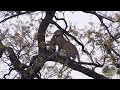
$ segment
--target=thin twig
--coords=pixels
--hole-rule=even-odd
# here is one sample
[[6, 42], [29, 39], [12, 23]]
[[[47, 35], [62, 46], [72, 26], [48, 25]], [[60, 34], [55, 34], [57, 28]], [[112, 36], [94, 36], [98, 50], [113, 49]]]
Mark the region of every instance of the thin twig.
[[106, 18], [105, 17], [100, 15], [94, 11], [84, 11], [82, 12], [89, 13], [90, 13], [98, 17], [98, 18], [103, 26], [104, 26], [108, 33], [110, 37], [118, 43], [118, 42], [110, 32], [108, 28], [103, 21], [103, 19], [106, 19], [112, 21], [110, 19]]
[[9, 19], [14, 18], [12, 17], [17, 17], [17, 16], [29, 13], [34, 12], [32, 11], [28, 11], [24, 12], [19, 13], [21, 14], [16, 14], [8, 17], [0, 21], [0, 23], [2, 23]]
[[64, 21], [66, 26], [65, 29], [66, 30], [68, 26], [66, 20], [63, 18], [58, 18], [55, 16], [54, 16], [56, 20], [63, 20]]

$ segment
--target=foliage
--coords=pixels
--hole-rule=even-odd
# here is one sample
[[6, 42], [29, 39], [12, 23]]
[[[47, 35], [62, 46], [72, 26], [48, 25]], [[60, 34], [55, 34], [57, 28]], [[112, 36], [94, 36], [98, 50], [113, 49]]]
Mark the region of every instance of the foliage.
[[[56, 11], [55, 15], [57, 16], [52, 19], [56, 21], [55, 22], [51, 22], [48, 26], [44, 34], [43, 32], [39, 32], [42, 23], [44, 23], [45, 18], [49, 12], [45, 11], [20, 11], [19, 13], [15, 11], [1, 11], [0, 14], [0, 44], [0, 56], [1, 54], [0, 63], [1, 68], [0, 71], [0, 78], [4, 79], [6, 78], [8, 79], [13, 78], [18, 79], [22, 77], [21, 71], [15, 67], [15, 66], [11, 60], [10, 55], [7, 49], [8, 47], [12, 48], [16, 56], [18, 61], [21, 63], [23, 63], [19, 66], [25, 70], [26, 70], [26, 72], [31, 74], [34, 73], [33, 71], [37, 72], [34, 78], [38, 78], [40, 77], [44, 79], [56, 78], [59, 79], [71, 79], [75, 76], [71, 76], [71, 72], [74, 72], [74, 70], [78, 70], [80, 72], [84, 72], [84, 69], [83, 71], [75, 66], [71, 66], [75, 63], [72, 63], [73, 60], [67, 62], [67, 58], [66, 61], [60, 61], [56, 53], [51, 55], [49, 51], [48, 54], [43, 53], [43, 57], [45, 61], [41, 61], [42, 63], [37, 66], [38, 60], [34, 63], [34, 57], [36, 57], [41, 52], [38, 50], [44, 50], [44, 47], [45, 48], [47, 52], [47, 43], [53, 35], [54, 32], [60, 27], [62, 28], [66, 26], [66, 29], [65, 38], [71, 42], [76, 45], [76, 46], [79, 51], [79, 55], [81, 60], [81, 64], [75, 60], [75, 62], [79, 67], [81, 65], [86, 68], [90, 70], [92, 74], [100, 74], [95, 71], [96, 68], [100, 67], [101, 69], [107, 64], [114, 64], [119, 70], [120, 66], [120, 16], [120, 12], [110, 11], [101, 12], [84, 11], [75, 11], [71, 12], [67, 11]], [[79, 20], [80, 14], [86, 15], [91, 19], [82, 26], [81, 25], [83, 21], [77, 21], [74, 23], [71, 18], [72, 17], [77, 14], [79, 16], [72, 19], [77, 18]], [[22, 64], [26, 64], [29, 68], [23, 68]], [[50, 61], [49, 62], [49, 58], [53, 57], [54, 55], [54, 60]], [[39, 73], [33, 68], [38, 68]], [[42, 38], [38, 38], [39, 36], [40, 35], [44, 36]], [[44, 40], [39, 43], [39, 46], [38, 44], [39, 40], [40, 40]], [[89, 13], [93, 16], [89, 16], [88, 12]], [[68, 13], [71, 17], [68, 18]], [[68, 65], [64, 63], [71, 63]], [[77, 39], [80, 43], [76, 42]], [[62, 21], [66, 24], [61, 23]], [[57, 22], [57, 25], [54, 23]], [[48, 23], [49, 21], [45, 22]], [[69, 36], [72, 35], [73, 37]], [[41, 67], [38, 66], [41, 65]], [[28, 69], [29, 72], [27, 72]], [[43, 24], [46, 25], [48, 24]]]

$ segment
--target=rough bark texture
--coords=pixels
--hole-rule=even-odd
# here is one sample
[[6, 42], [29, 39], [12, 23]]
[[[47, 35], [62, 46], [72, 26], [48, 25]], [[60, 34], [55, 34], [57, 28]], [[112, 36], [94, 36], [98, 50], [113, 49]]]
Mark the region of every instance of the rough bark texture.
[[[36, 77], [40, 78], [37, 74], [41, 69], [46, 61], [55, 61], [61, 63], [61, 64], [65, 64], [66, 62], [66, 60], [68, 60], [67, 62], [67, 66], [73, 69], [83, 73], [90, 77], [94, 78], [95, 79], [109, 79], [105, 77], [104, 76], [97, 73], [92, 70], [89, 69], [82, 66], [81, 65], [81, 64], [85, 64], [92, 65], [99, 67], [103, 67], [101, 66], [100, 66], [94, 63], [88, 63], [76, 62], [72, 60], [68, 59], [65, 58], [67, 57], [64, 57], [57, 55], [57, 59], [59, 59], [59, 62], [58, 60], [56, 61], [56, 56], [55, 56], [48, 58], [50, 55], [50, 54], [46, 52], [45, 39], [45, 35], [47, 28], [49, 25], [49, 23], [51, 23], [55, 25], [60, 29], [62, 28], [54, 22], [52, 20], [53, 16], [54, 18], [55, 12], [56, 11], [46, 11], [46, 15], [45, 17], [40, 24], [38, 31], [38, 44], [39, 54], [34, 58], [33, 59], [32, 63], [28, 66], [25, 65], [21, 63], [14, 52], [14, 50], [10, 47], [5, 47], [2, 43], [1, 41], [0, 44], [0, 59], [4, 51], [7, 51], [9, 55], [8, 57], [10, 58], [11, 63], [14, 67], [21, 75], [21, 79], [34, 79]], [[84, 53], [85, 52], [83, 44], [79, 43], [83, 48]], [[67, 31], [63, 31], [66, 33], [67, 33]], [[70, 36], [70, 34], [67, 35]], [[76, 38], [75, 39], [77, 42]], [[25, 69], [26, 67], [26, 71]]]
[[49, 24], [49, 21], [52, 20], [53, 17], [55, 13], [55, 11], [46, 11], [46, 15], [44, 19], [42, 21], [39, 27], [38, 32], [38, 44], [39, 54], [39, 58], [36, 59], [32, 66], [31, 66], [27, 69], [25, 74], [21, 76], [23, 77], [21, 78], [28, 79], [34, 79], [32, 78], [36, 77], [37, 74], [40, 70], [44, 64], [44, 61], [46, 57], [46, 53], [45, 38], [45, 33]]
[[55, 13], [55, 11], [47, 11], [46, 14], [45, 18], [44, 18], [39, 27], [38, 34], [38, 44], [39, 50], [39, 54], [44, 54], [46, 50], [45, 43], [45, 33], [49, 24], [49, 21], [52, 20], [53, 17]]

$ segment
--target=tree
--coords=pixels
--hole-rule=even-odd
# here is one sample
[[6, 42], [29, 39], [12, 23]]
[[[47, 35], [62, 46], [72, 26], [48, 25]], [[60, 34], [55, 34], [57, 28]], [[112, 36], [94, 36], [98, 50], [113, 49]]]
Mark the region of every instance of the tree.
[[[106, 64], [110, 63], [114, 65], [119, 69], [120, 67], [120, 53], [119, 48], [120, 50], [119, 42], [120, 44], [120, 35], [119, 24], [120, 12], [115, 12], [111, 11], [107, 12], [91, 11], [79, 11], [69, 12], [70, 13], [69, 14], [73, 15], [77, 13], [81, 13], [92, 16], [98, 20], [98, 25], [96, 25], [96, 23], [97, 22], [89, 21], [89, 26], [86, 26], [82, 28], [79, 28], [67, 19], [65, 14], [69, 11], [1, 11], [0, 13], [1, 17], [0, 26], [0, 55], [1, 61], [0, 59], [0, 64], [2, 67], [0, 73], [1, 73], [0, 77], [3, 79], [11, 78], [22, 79], [36, 79], [34, 78], [42, 79], [55, 78], [53, 77], [59, 78], [70, 79], [73, 77], [69, 74], [74, 70], [78, 71], [92, 78], [97, 79], [109, 79], [108, 77], [95, 71], [96, 68], [101, 67], [101, 68], [105, 66]], [[73, 42], [80, 48], [79, 53], [82, 60], [80, 61], [82, 62], [77, 62], [77, 61], [60, 54], [56, 51], [57, 52], [51, 53], [48, 49], [48, 45], [47, 44], [54, 31], [58, 30], [58, 29], [63, 31], [67, 39], [71, 42]], [[59, 21], [63, 21], [64, 24], [58, 23]], [[2, 71], [6, 69], [5, 73]]]

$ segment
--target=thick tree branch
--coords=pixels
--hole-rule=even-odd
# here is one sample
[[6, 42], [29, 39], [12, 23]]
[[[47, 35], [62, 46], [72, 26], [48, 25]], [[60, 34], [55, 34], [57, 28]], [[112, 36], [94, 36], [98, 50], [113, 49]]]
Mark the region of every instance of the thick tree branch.
[[[62, 56], [58, 55], [60, 54], [56, 52], [50, 56], [48, 55], [46, 59], [42, 62], [44, 66], [44, 63], [47, 61], [53, 61], [58, 62], [62, 64], [65, 64], [67, 61], [67, 65], [66, 63], [67, 67], [73, 68], [71, 69], [76, 70], [85, 74], [89, 76], [90, 77], [94, 78], [95, 79], [109, 79], [105, 77], [104, 76], [97, 73], [92, 70], [89, 69], [82, 66], [81, 65], [81, 64], [86, 65], [92, 65], [96, 67], [101, 67], [103, 66], [98, 64], [92, 63], [81, 62], [77, 62], [73, 60], [72, 60], [69, 58]], [[38, 62], [36, 60], [38, 59], [34, 60], [33, 66], [35, 63], [35, 62]], [[37, 55], [33, 57], [39, 58], [39, 56]], [[37, 65], [38, 67], [37, 63], [36, 63], [35, 67]], [[33, 67], [32, 65], [31, 67]]]
[[[89, 55], [89, 51], [88, 53], [85, 49], [84, 51], [85, 48], [83, 44], [79, 42], [76, 38], [63, 29], [56, 23], [52, 20], [53, 17], [55, 13], [55, 11], [47, 11], [46, 14], [45, 18], [44, 18], [39, 27], [38, 34], [38, 40], [39, 54], [37, 59], [36, 57], [36, 60], [28, 67], [26, 71], [23, 68], [23, 64], [22, 64], [21, 63], [18, 59], [16, 55], [11, 47], [5, 47], [5, 50], [8, 52], [10, 60], [13, 66], [20, 72], [22, 72], [21, 75], [22, 79], [33, 79], [34, 77], [38, 77], [37, 74], [41, 69], [46, 61], [54, 61], [56, 60], [56, 56], [50, 57], [49, 59], [49, 55], [46, 55], [46, 48], [43, 43], [45, 43], [45, 32], [47, 28], [49, 25], [49, 23], [55, 24], [58, 28], [64, 31], [64, 33], [73, 38], [78, 44], [82, 46], [82, 50]], [[87, 63], [83, 62], [79, 63], [72, 60], [68, 60], [68, 65], [67, 63], [68, 67], [69, 67], [73, 69], [81, 72], [89, 76], [90, 77], [97, 79], [108, 79], [102, 75], [101, 75], [97, 73], [92, 70], [89, 69], [82, 66], [80, 65], [82, 64], [91, 65], [98, 66], [96, 67], [101, 66], [93, 63]], [[65, 56], [65, 58], [58, 55], [57, 58], [61, 59], [58, 61], [56, 61], [62, 64], [64, 64], [66, 61], [67, 60]], [[21, 69], [21, 64], [22, 66], [22, 67]]]
[[40, 24], [38, 31], [38, 42], [39, 54], [37, 59], [31, 63], [29, 67], [24, 74], [23, 76], [22, 74], [22, 79], [33, 79], [34, 77], [38, 77], [37, 74], [39, 72], [43, 66], [45, 61], [44, 61], [46, 57], [46, 53], [45, 38], [45, 33], [47, 29], [47, 27], [48, 27], [50, 22], [48, 21], [53, 19], [51, 18], [53, 18], [56, 11], [46, 11], [46, 16], [45, 17]]
[[73, 38], [78, 44], [82, 46], [83, 53], [84, 52], [88, 54], [90, 53], [84, 49], [84, 45], [80, 42], [73, 36], [66, 31], [58, 25], [55, 21], [52, 20], [48, 22], [51, 22], [49, 23], [56, 25], [58, 29], [59, 28], [61, 30], [67, 35]]
[[1, 58], [4, 51], [5, 51], [5, 47], [0, 40], [0, 58]]
[[[67, 66], [73, 69], [73, 70], [76, 70], [83, 73], [86, 75], [95, 79], [108, 79], [108, 78], [93, 71], [93, 70], [90, 70], [91, 69], [85, 68], [85, 67], [81, 66], [82, 63], [76, 62], [75, 61], [62, 56], [57, 55], [57, 58], [59, 58], [59, 59], [55, 60], [56, 56], [55, 57], [48, 58], [48, 60], [47, 61], [56, 61], [62, 64], [65, 64], [67, 62]], [[100, 66], [96, 64], [93, 64], [93, 65]], [[85, 64], [84, 62], [83, 64]], [[66, 61], [66, 60], [68, 60]], [[87, 63], [86, 63], [87, 64]], [[92, 64], [92, 63], [91, 63]]]
[[55, 21], [52, 20], [48, 21], [52, 24], [57, 25], [55, 26], [64, 32], [64, 33], [75, 40], [78, 44], [82, 46], [82, 51], [86, 53], [90, 58], [93, 63], [94, 63], [94, 62], [90, 53], [86, 50], [85, 51], [85, 46], [80, 42], [73, 36], [70, 34], [65, 30], [58, 25]]
[[14, 66], [15, 70], [16, 70], [21, 74], [23, 74], [25, 68], [29, 68], [28, 67], [27, 65], [21, 63], [14, 52], [14, 50], [10, 47], [5, 47], [2, 43], [1, 41], [0, 44], [2, 47], [1, 46], [0, 50], [3, 50], [3, 52], [7, 51], [8, 53], [8, 57], [10, 58], [11, 64], [12, 65]]
[[28, 66], [24, 64], [21, 63], [18, 59], [16, 55], [11, 47], [6, 47], [6, 51], [8, 52], [10, 60], [13, 66], [19, 71], [24, 70], [24, 68], [27, 68]]
[[49, 22], [47, 21], [52, 20], [53, 16], [54, 18], [55, 11], [46, 11], [46, 15], [44, 19], [42, 21], [39, 27], [38, 32], [38, 42], [39, 54], [45, 54], [46, 50], [45, 52], [46, 49], [45, 44], [45, 33], [49, 24]]

